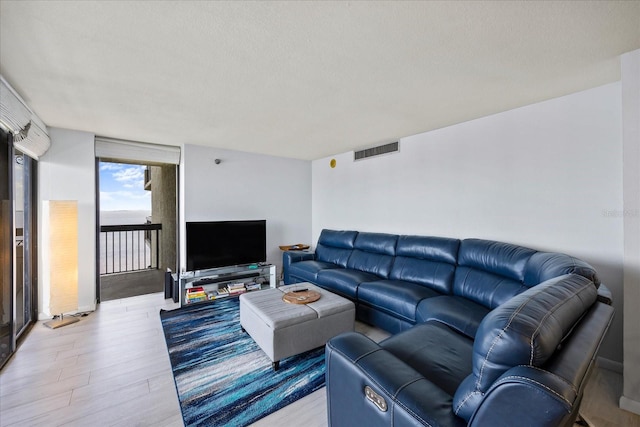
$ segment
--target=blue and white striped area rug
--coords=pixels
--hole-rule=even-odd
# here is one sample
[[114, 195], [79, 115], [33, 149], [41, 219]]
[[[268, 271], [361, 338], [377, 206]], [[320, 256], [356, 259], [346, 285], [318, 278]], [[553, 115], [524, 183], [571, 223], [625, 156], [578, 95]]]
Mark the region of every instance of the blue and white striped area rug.
[[247, 333], [242, 332], [239, 320], [239, 299], [234, 297], [169, 311], [161, 310], [160, 314], [185, 426], [246, 426], [324, 386], [325, 379], [324, 348], [318, 349], [282, 360], [278, 371], [273, 371], [270, 360]]

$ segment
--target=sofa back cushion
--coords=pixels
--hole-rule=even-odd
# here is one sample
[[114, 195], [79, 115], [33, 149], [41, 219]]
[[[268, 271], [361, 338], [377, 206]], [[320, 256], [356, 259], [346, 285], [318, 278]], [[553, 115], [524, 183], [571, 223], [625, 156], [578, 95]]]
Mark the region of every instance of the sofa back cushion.
[[454, 397], [454, 412], [468, 421], [487, 391], [499, 376], [514, 366], [523, 365], [541, 367], [554, 353], [562, 341], [573, 329], [575, 325], [596, 301], [597, 291], [593, 283], [582, 276], [570, 274], [551, 279], [520, 294], [489, 313], [482, 321], [475, 337], [472, 359], [473, 372], [459, 385]]
[[594, 268], [586, 262], [571, 256], [560, 253], [537, 252], [531, 256], [526, 268], [524, 281], [527, 286], [532, 286], [550, 279], [554, 277], [566, 274], [577, 274], [587, 278], [593, 282], [597, 288], [600, 284], [600, 280]]
[[407, 281], [429, 287], [443, 294], [452, 294], [453, 280], [460, 241], [456, 239], [421, 236], [399, 236], [396, 248], [396, 257], [389, 278], [395, 280]]
[[393, 264], [396, 251], [397, 235], [379, 233], [359, 232], [354, 244], [354, 248], [347, 262], [347, 268], [349, 268], [371, 273], [383, 278], [388, 278]]
[[461, 242], [458, 257], [458, 266], [455, 273], [453, 294], [469, 299], [488, 308], [492, 309], [507, 301], [514, 296], [529, 288], [524, 284], [525, 268], [530, 258], [536, 251], [531, 249], [507, 243], [476, 239], [466, 239]]
[[354, 247], [354, 243], [358, 234], [358, 231], [340, 231], [323, 229], [320, 235], [316, 249], [316, 260], [335, 264], [345, 268]]

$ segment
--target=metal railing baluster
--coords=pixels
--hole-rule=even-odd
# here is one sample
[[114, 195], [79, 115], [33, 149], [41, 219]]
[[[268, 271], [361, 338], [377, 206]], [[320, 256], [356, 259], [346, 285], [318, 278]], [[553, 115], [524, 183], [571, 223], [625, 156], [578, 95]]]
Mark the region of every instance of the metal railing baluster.
[[[159, 234], [163, 224], [144, 224], [140, 225], [112, 225], [100, 227], [101, 237], [104, 241], [105, 253], [100, 265], [104, 265], [104, 271], [101, 271], [101, 275], [137, 271], [149, 269], [158, 269], [159, 265], [160, 243]], [[149, 251], [147, 251], [147, 235], [149, 238]], [[118, 242], [117, 249], [115, 243], [117, 233]], [[115, 268], [117, 258], [118, 269]], [[109, 271], [109, 264], [111, 264], [111, 271]], [[109, 242], [111, 247], [111, 251], [109, 251]], [[155, 251], [152, 250], [155, 244]]]

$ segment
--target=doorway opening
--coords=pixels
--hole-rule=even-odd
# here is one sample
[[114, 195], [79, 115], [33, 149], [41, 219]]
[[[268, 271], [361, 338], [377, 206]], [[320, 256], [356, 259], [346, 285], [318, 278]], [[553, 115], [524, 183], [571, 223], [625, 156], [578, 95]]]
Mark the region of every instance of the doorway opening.
[[176, 271], [177, 261], [177, 165], [160, 163], [146, 164], [124, 160], [98, 158], [96, 162], [99, 192], [98, 209], [98, 225], [99, 235], [97, 239], [99, 247], [98, 301], [105, 301], [165, 291], [165, 271]]

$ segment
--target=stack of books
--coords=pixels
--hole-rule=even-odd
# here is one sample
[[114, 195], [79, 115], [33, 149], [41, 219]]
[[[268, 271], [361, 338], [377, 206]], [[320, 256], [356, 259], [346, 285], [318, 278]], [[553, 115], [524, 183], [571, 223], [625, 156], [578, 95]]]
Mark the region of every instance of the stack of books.
[[194, 287], [186, 289], [186, 295], [185, 302], [188, 304], [196, 302], [207, 301], [209, 298], [206, 293], [202, 287]]
[[249, 291], [261, 289], [261, 284], [256, 282], [246, 284], [241, 282], [231, 283], [214, 290], [205, 291], [203, 287], [199, 286], [186, 289], [185, 302], [187, 304], [198, 302], [214, 300], [218, 298], [222, 298], [230, 296], [236, 296]]
[[238, 295], [247, 291], [246, 290], [244, 283], [232, 283], [234, 284], [230, 284], [226, 287], [228, 288], [229, 295], [233, 296], [234, 295]]
[[255, 283], [249, 283], [246, 285], [246, 289], [247, 291], [260, 290], [261, 288], [261, 284], [257, 283], [253, 282]]

